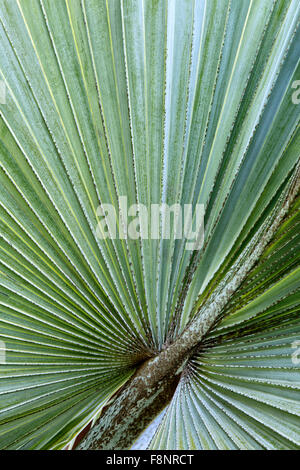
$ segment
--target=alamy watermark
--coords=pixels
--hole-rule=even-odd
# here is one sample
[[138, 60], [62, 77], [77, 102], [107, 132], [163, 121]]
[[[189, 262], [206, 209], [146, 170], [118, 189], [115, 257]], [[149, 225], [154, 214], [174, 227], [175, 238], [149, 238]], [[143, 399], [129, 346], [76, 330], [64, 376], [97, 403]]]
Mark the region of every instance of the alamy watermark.
[[0, 365], [6, 364], [6, 346], [4, 341], [0, 340]]
[[292, 85], [291, 85], [293, 89], [295, 89], [297, 90], [293, 92], [292, 97], [292, 103], [295, 104], [300, 104], [300, 80], [296, 80], [294, 81], [293, 81]]
[[126, 239], [136, 240], [138, 239], [165, 240], [186, 239], [186, 250], [198, 250], [203, 246], [204, 240], [204, 204], [185, 204], [182, 206], [178, 204], [169, 205], [165, 203], [159, 204], [151, 204], [149, 211], [145, 204], [135, 204], [128, 206], [127, 196], [121, 196], [119, 199], [119, 207], [118, 212], [113, 205], [109, 203], [100, 205], [96, 212], [99, 220], [96, 229], [97, 238], [102, 240], [107, 238], [114, 239]]
[[292, 354], [292, 363], [296, 365], [299, 365], [300, 363], [300, 340], [294, 340], [292, 344], [292, 349], [296, 349], [295, 350]]

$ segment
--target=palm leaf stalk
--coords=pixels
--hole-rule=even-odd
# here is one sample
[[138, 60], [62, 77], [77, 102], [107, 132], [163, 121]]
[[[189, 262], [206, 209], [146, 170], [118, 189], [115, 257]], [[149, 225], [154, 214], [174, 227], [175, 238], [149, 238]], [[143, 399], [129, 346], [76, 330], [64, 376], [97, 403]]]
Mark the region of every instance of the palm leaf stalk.
[[[296, 0], [4, 0], [0, 3], [0, 296], [0, 449], [61, 449], [76, 443], [76, 449], [129, 449], [141, 433], [163, 409], [165, 414], [151, 441], [150, 449], [300, 449], [299, 364], [297, 349], [300, 344], [299, 300], [300, 149], [298, 104], [300, 7]], [[165, 238], [166, 212], [158, 219], [158, 237], [145, 237], [151, 222], [143, 223], [142, 207], [149, 211], [152, 204], [192, 206], [192, 227], [196, 221], [195, 211], [200, 203], [204, 209], [204, 239], [200, 249], [189, 249], [189, 236], [176, 237], [176, 224]], [[119, 214], [125, 197], [141, 236], [126, 238], [127, 222], [121, 217], [116, 219], [117, 234], [108, 225], [109, 236], [100, 238], [98, 230], [106, 203]]]

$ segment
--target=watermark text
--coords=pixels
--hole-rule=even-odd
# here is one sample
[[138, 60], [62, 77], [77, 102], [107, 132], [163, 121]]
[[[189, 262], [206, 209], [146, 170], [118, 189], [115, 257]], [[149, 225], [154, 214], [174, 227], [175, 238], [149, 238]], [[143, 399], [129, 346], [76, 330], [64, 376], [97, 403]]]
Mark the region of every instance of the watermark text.
[[150, 210], [143, 204], [135, 204], [128, 206], [127, 196], [121, 196], [119, 199], [119, 208], [117, 211], [113, 204], [103, 204], [97, 209], [98, 223], [96, 229], [97, 238], [102, 240], [107, 238], [114, 239], [126, 239], [136, 240], [138, 239], [165, 240], [186, 239], [186, 250], [198, 250], [203, 246], [204, 240], [204, 204], [184, 204], [183, 207], [179, 204], [174, 204], [170, 206], [166, 203], [158, 204], [151, 204]]

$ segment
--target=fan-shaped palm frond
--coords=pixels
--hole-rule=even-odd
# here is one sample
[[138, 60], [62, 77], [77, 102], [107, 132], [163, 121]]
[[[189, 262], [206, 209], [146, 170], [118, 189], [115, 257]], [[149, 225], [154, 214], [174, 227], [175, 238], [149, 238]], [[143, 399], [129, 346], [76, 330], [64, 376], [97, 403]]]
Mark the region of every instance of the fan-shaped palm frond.
[[[128, 448], [154, 417], [167, 406], [165, 415], [151, 443], [152, 449], [292, 449], [300, 447], [299, 362], [295, 349], [300, 345], [299, 299], [299, 203], [300, 167], [299, 110], [297, 84], [300, 77], [299, 52], [300, 2], [293, 0], [2, 0], [0, 7], [0, 173], [0, 381], [0, 449], [61, 449], [93, 420], [93, 426], [77, 448]], [[175, 221], [166, 237], [167, 211], [175, 205], [193, 208], [189, 226], [195, 226], [197, 207], [205, 209], [203, 246], [193, 246], [187, 233], [179, 237]], [[150, 219], [144, 223], [143, 210], [150, 211], [151, 205], [163, 205], [153, 235]], [[107, 224], [105, 235], [101, 230], [106, 204], [115, 209], [116, 227]], [[128, 236], [124, 204], [136, 236]]]

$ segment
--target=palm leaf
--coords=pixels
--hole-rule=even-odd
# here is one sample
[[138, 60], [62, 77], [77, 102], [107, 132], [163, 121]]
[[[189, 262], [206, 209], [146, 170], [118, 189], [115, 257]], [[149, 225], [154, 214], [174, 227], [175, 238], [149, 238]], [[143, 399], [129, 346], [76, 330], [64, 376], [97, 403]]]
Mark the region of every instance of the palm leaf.
[[[294, 83], [299, 77], [299, 30], [300, 8], [296, 0], [72, 0], [2, 0], [0, 7], [0, 79], [6, 88], [6, 102], [0, 105], [0, 348], [5, 354], [5, 363], [0, 365], [0, 449], [61, 449], [92, 421], [96, 424], [79, 447], [128, 447], [159, 410], [132, 413], [107, 444], [101, 434], [112, 428], [109, 413], [120, 413], [122, 396], [129, 398], [141, 370], [152, 371], [156, 364], [164, 365], [170, 351], [180, 350], [180, 379], [176, 388], [162, 422], [150, 446], [159, 449], [296, 448], [300, 447], [299, 366], [292, 358], [292, 345], [299, 337], [299, 106], [293, 103]], [[203, 204], [205, 211], [204, 247], [190, 252], [187, 237], [176, 239], [174, 226], [168, 239], [163, 239], [165, 218], [159, 220], [159, 238], [97, 237], [100, 205], [112, 204], [118, 214], [124, 195], [128, 205], [143, 204], [148, 210], [152, 204]], [[124, 232], [123, 220], [117, 220], [117, 229]], [[141, 212], [137, 212], [143, 236], [143, 227]]]
[[299, 368], [299, 364], [291, 360], [293, 344], [299, 337], [299, 268], [293, 264], [299, 264], [299, 246], [298, 233], [294, 230], [299, 223], [299, 200], [291, 209], [280, 229], [275, 234], [257, 265], [251, 271], [224, 310], [222, 320], [210, 333], [192, 357], [181, 378], [177, 391], [150, 446], [154, 449], [299, 449]]

